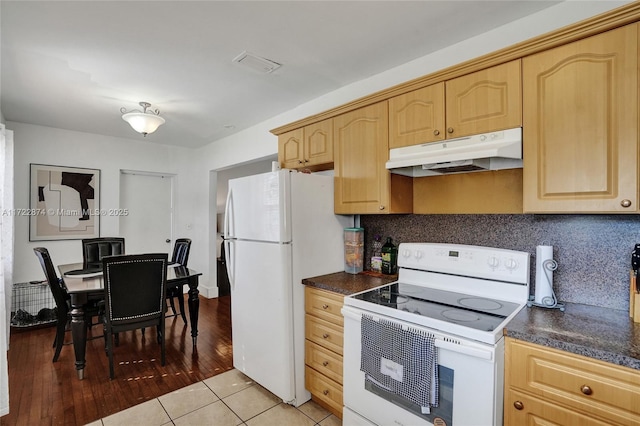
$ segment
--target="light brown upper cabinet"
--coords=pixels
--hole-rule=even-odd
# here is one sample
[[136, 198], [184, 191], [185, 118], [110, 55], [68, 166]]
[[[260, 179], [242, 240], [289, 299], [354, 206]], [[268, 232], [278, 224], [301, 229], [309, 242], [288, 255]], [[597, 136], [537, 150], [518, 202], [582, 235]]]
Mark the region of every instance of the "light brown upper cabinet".
[[638, 23], [626, 26], [533, 55], [523, 59], [524, 133], [523, 206], [525, 213], [578, 212], [585, 213], [625, 212], [636, 213], [638, 209]]
[[390, 174], [384, 167], [389, 155], [388, 136], [388, 114], [387, 101], [383, 101], [335, 117], [333, 125], [335, 167], [334, 208], [336, 214], [399, 213], [410, 213], [412, 209], [412, 182], [410, 177]]
[[446, 134], [445, 129], [444, 98], [444, 81], [416, 90], [389, 99], [389, 148], [395, 148], [443, 140]]
[[281, 167], [289, 169], [308, 169], [314, 171], [325, 170], [333, 168], [333, 137], [332, 120], [328, 119], [320, 122], [308, 125], [303, 128], [296, 129], [280, 135], [278, 139], [279, 145], [278, 154]]
[[304, 161], [304, 128], [300, 128], [282, 134], [278, 136], [278, 159], [281, 167], [288, 169], [295, 169], [302, 166]]
[[515, 60], [497, 66], [475, 72], [446, 82], [446, 106], [447, 138], [453, 138], [522, 126], [522, 97], [521, 74], [521, 60]]
[[394, 148], [437, 141], [522, 126], [521, 60], [514, 60], [509, 62], [426, 87], [389, 99], [389, 110], [390, 148]]

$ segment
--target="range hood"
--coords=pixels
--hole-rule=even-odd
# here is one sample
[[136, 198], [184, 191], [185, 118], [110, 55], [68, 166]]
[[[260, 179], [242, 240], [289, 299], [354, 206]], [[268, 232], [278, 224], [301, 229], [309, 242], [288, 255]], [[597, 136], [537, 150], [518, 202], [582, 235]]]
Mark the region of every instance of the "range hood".
[[399, 148], [390, 149], [390, 158], [385, 167], [392, 173], [415, 177], [474, 172], [478, 171], [522, 168], [522, 128], [517, 128], [436, 142]]

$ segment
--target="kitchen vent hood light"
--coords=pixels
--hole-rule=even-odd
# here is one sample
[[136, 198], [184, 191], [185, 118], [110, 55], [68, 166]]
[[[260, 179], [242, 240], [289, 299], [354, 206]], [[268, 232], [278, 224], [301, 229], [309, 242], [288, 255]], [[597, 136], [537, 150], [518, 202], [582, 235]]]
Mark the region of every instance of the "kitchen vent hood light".
[[464, 173], [491, 170], [522, 168], [522, 128], [514, 128], [505, 130], [436, 142], [391, 149], [389, 151], [389, 160], [386, 164], [386, 168], [392, 173], [414, 177], [428, 176], [457, 173]]
[[267, 74], [272, 72], [283, 65], [265, 58], [260, 57], [247, 52], [248, 51], [244, 51], [236, 57], [231, 61], [245, 66], [258, 72]]

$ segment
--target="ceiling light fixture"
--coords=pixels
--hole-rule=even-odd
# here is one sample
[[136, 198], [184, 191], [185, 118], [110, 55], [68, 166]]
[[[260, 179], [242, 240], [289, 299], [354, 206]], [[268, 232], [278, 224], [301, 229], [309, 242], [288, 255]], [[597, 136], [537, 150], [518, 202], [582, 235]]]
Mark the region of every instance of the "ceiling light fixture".
[[158, 127], [165, 123], [165, 119], [159, 116], [159, 109], [151, 108], [151, 104], [147, 102], [139, 102], [139, 105], [144, 109], [141, 111], [137, 110], [127, 111], [123, 106], [120, 110], [123, 114], [122, 119], [130, 124], [133, 129], [145, 136], [156, 131]]

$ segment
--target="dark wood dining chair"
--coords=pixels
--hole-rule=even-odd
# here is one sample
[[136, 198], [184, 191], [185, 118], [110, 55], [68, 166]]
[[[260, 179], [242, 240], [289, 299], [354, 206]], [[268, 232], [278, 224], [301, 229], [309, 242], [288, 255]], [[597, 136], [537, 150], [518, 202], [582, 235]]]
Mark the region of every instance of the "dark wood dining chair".
[[[187, 321], [184, 309], [184, 299], [183, 286], [184, 282], [177, 282], [167, 289], [167, 299], [169, 299], [171, 310], [172, 308], [172, 315], [167, 316], [177, 316], [175, 305], [175, 300], [177, 300], [179, 307], [181, 316], [186, 325]], [[191, 239], [185, 238], [180, 238], [175, 240], [171, 263], [176, 263], [182, 266], [187, 267], [191, 243]]]
[[104, 256], [119, 255], [125, 254], [125, 239], [120, 237], [102, 237], [100, 238], [82, 239], [83, 257], [83, 269], [100, 269], [102, 266], [102, 259]]
[[165, 366], [165, 329], [166, 287], [168, 256], [165, 252], [158, 254], [150, 254], [111, 256], [103, 258], [103, 272], [105, 303], [105, 319], [104, 326], [106, 342], [106, 349], [109, 360], [109, 370], [110, 378], [114, 379], [113, 348], [113, 337], [115, 333], [155, 326], [157, 330], [158, 341], [161, 347], [161, 364]]
[[[34, 251], [39, 260], [43, 270], [49, 287], [52, 293], [56, 306], [56, 315], [57, 319], [56, 328], [56, 333], [53, 345], [55, 351], [52, 362], [56, 362], [58, 360], [64, 341], [65, 332], [71, 319], [70, 314], [70, 297], [57, 274], [49, 253], [47, 249], [43, 247], [35, 247]], [[88, 328], [98, 323], [92, 323], [92, 317], [103, 315], [103, 306], [100, 300], [90, 300], [85, 309], [85, 320]]]

